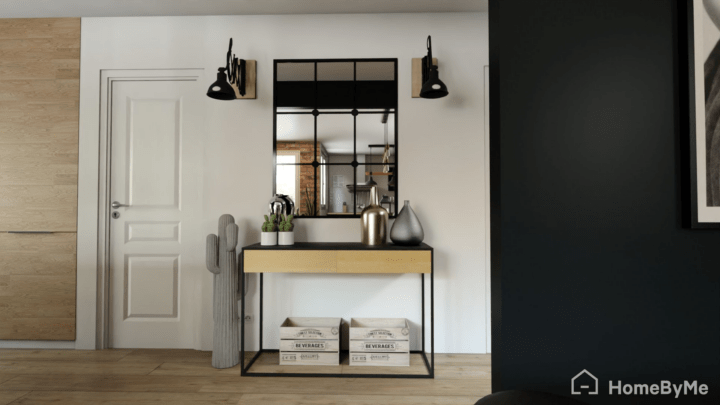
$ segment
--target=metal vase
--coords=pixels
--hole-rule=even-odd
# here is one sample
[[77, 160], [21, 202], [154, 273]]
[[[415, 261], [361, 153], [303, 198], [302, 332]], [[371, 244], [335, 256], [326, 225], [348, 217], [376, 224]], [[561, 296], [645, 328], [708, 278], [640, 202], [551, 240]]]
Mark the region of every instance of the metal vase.
[[283, 194], [276, 194], [269, 202], [269, 209], [271, 216], [272, 214], [276, 215], [276, 223], [279, 223], [282, 218], [282, 215], [290, 215], [294, 213], [294, 203], [292, 199], [288, 196]]
[[370, 193], [370, 204], [364, 208], [361, 214], [361, 240], [364, 245], [375, 246], [381, 246], [386, 244], [389, 214], [387, 210], [379, 205], [379, 201], [377, 191], [377, 186], [372, 186]]
[[390, 232], [390, 237], [394, 244], [408, 246], [420, 245], [424, 237], [424, 232], [421, 223], [412, 209], [408, 200], [405, 199], [404, 206], [396, 218]]

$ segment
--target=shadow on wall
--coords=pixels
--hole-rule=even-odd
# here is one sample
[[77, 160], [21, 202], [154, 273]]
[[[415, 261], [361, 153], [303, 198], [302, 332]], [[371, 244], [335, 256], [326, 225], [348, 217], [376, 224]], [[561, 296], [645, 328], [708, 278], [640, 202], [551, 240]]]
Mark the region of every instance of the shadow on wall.
[[257, 225], [248, 219], [241, 219], [237, 221], [239, 228], [243, 231], [244, 238], [240, 239], [238, 250], [241, 250], [242, 247], [250, 244], [255, 243], [260, 241], [260, 220]]

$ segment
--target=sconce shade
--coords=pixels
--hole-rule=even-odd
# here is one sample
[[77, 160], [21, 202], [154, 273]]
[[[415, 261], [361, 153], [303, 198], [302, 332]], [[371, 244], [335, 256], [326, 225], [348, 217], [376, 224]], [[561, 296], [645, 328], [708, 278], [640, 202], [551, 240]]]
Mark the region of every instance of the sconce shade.
[[438, 74], [438, 68], [435, 66], [431, 66], [429, 72], [429, 76], [428, 80], [424, 82], [420, 92], [420, 98], [434, 99], [444, 97], [448, 95], [449, 93], [445, 84], [439, 79]]
[[428, 54], [423, 60], [423, 84], [419, 95], [421, 98], [434, 99], [447, 96], [449, 93], [445, 84], [438, 78], [438, 66], [433, 64], [431, 36], [428, 36], [427, 41], [427, 46]]
[[225, 72], [226, 68], [218, 68], [217, 79], [209, 88], [207, 94], [208, 97], [219, 100], [235, 100], [236, 96], [235, 92], [231, 85], [227, 81], [226, 74]]

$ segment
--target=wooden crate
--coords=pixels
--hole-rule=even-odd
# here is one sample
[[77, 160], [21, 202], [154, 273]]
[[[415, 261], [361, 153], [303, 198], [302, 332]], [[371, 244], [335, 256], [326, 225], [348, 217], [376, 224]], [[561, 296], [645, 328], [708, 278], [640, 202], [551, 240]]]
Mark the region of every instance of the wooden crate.
[[339, 365], [340, 334], [342, 322], [341, 318], [300, 318], [294, 317], [285, 319], [280, 328], [280, 365]]
[[401, 318], [352, 318], [350, 324], [350, 339], [349, 346], [350, 350], [349, 361], [349, 366], [409, 366], [410, 360], [410, 348], [409, 341], [410, 329], [407, 319]]

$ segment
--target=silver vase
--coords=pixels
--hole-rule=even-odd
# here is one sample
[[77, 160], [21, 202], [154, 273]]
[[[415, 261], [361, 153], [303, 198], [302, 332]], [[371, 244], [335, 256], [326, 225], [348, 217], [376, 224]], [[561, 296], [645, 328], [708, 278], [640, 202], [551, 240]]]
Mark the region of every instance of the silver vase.
[[409, 246], [419, 245], [422, 241], [424, 237], [424, 232], [421, 223], [412, 209], [408, 200], [405, 199], [404, 206], [396, 218], [390, 232], [390, 237], [394, 244]]
[[370, 193], [370, 204], [364, 208], [361, 214], [361, 240], [362, 244], [372, 246], [381, 246], [386, 244], [387, 234], [387, 230], [389, 214], [387, 210], [379, 205], [379, 201], [377, 193], [377, 186], [372, 186]]
[[275, 194], [275, 196], [270, 200], [269, 205], [269, 210], [271, 215], [276, 215], [276, 223], [279, 223], [282, 215], [289, 215], [294, 214], [294, 203], [292, 199], [288, 196], [283, 194]]

